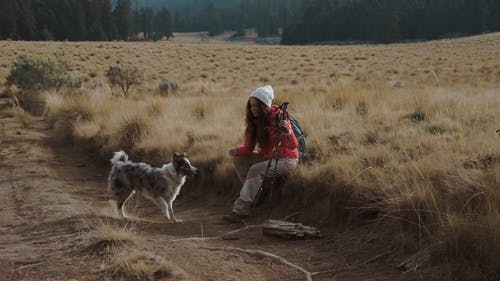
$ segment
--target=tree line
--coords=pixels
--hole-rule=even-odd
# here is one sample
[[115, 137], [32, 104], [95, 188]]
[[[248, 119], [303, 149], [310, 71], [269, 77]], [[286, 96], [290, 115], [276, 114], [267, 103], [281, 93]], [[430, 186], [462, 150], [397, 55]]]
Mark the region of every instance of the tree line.
[[136, 33], [142, 33], [146, 39], [157, 39], [172, 36], [172, 18], [170, 12], [165, 8], [160, 8], [154, 12], [151, 8], [132, 9], [130, 0], [121, 0], [115, 1], [103, 0], [0, 0], [0, 40], [10, 39], [15, 40], [62, 40], [79, 41], [88, 40], [93, 41], [128, 40]]
[[296, 22], [284, 28], [282, 36], [282, 44], [300, 44], [330, 41], [357, 41], [381, 43], [396, 42], [410, 40], [428, 40], [446, 37], [469, 35], [500, 30], [500, 1], [496, 0], [309, 0], [303, 2], [302, 13]]
[[173, 32], [193, 32], [208, 31], [210, 35], [216, 35], [227, 30], [236, 31], [235, 36], [243, 35], [245, 29], [251, 28], [255, 29], [259, 37], [281, 36], [281, 44], [303, 44], [325, 42], [366, 42], [385, 43], [412, 40], [428, 40], [444, 37], [467, 35], [500, 30], [500, 0], [168, 0], [56, 0], [0, 0], [0, 39], [27, 40], [93, 40], [97, 41], [114, 40], [131, 40], [141, 34], [145, 40], [154, 40], [171, 37]]

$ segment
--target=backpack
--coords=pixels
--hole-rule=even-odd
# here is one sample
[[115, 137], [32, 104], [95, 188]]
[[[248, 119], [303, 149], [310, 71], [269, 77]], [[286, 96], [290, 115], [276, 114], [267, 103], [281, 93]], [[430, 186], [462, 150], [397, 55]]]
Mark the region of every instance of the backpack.
[[[287, 112], [287, 116], [291, 124], [293, 131], [294, 134], [298, 141], [298, 146], [299, 156], [301, 159], [305, 159], [308, 155], [307, 150], [307, 144], [306, 135], [299, 123], [298, 120]], [[275, 125], [277, 126], [278, 123], [281, 118], [281, 114], [276, 115]]]
[[306, 158], [308, 154], [307, 151], [307, 142], [305, 133], [301, 127], [297, 119], [291, 115], [288, 115], [288, 119], [290, 120], [294, 134], [298, 141], [298, 148], [299, 154], [302, 159]]

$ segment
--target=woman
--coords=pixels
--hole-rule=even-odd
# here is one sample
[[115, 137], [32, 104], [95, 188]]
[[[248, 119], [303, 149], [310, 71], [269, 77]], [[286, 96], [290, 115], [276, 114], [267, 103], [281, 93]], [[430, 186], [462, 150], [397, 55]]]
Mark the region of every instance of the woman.
[[[245, 139], [242, 145], [229, 149], [229, 154], [233, 156], [237, 174], [243, 185], [241, 189], [239, 197], [234, 203], [233, 209], [231, 213], [224, 216], [224, 219], [231, 222], [240, 222], [247, 217], [250, 213], [258, 192], [263, 182], [267, 167], [271, 158], [273, 158], [267, 176], [272, 177], [286, 174], [291, 170], [297, 166], [299, 155], [297, 148], [298, 142], [294, 134], [289, 120], [286, 119], [276, 122], [278, 114], [283, 114], [277, 105], [272, 104], [274, 93], [272, 87], [268, 86], [260, 87], [252, 92], [247, 103], [246, 112], [246, 122]], [[279, 146], [275, 147], [277, 143], [279, 137], [280, 139]], [[254, 151], [257, 145], [258, 150]]]

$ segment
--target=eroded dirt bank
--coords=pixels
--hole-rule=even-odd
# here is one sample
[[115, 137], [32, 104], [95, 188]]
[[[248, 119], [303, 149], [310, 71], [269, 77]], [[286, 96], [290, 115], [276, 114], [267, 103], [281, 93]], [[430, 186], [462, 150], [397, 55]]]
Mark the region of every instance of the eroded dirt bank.
[[[4, 105], [0, 112], [0, 260], [0, 280], [96, 280], [138, 278], [118, 276], [112, 265], [117, 257], [133, 253], [141, 253], [162, 258], [172, 264], [172, 275], [162, 278], [166, 280], [306, 280], [306, 275], [295, 268], [273, 259], [250, 254], [243, 251], [256, 249], [277, 255], [313, 274], [312, 280], [443, 280], [443, 276], [436, 275], [430, 270], [404, 273], [395, 266], [406, 257], [390, 238], [396, 236], [398, 231], [378, 224], [371, 223], [350, 229], [324, 229], [325, 237], [321, 239], [287, 241], [263, 235], [259, 227], [245, 229], [231, 236], [230, 240], [217, 238], [213, 239], [190, 240], [185, 238], [220, 236], [244, 226], [224, 224], [220, 217], [231, 207], [219, 202], [210, 202], [182, 197], [173, 204], [177, 217], [184, 220], [184, 224], [173, 224], [167, 221], [147, 202], [138, 199], [129, 206], [130, 211], [136, 210], [132, 221], [124, 222], [117, 219], [113, 203], [106, 194], [106, 178], [108, 169], [91, 155], [80, 152], [77, 148], [58, 144], [53, 141], [50, 129], [42, 117], [36, 117], [28, 127], [8, 113], [8, 106]], [[96, 221], [122, 228], [133, 229], [135, 242], [118, 246], [110, 250], [96, 249], [94, 240], [89, 238]], [[263, 223], [261, 218], [250, 223]]]

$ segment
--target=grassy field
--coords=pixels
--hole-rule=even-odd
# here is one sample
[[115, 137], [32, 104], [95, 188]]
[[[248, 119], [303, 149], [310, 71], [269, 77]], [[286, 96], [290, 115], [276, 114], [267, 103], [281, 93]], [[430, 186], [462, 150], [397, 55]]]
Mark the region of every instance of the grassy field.
[[[276, 102], [289, 101], [289, 112], [299, 119], [308, 136], [310, 156], [285, 184], [285, 200], [276, 207], [301, 210], [318, 224], [333, 224], [341, 222], [355, 222], [370, 218], [397, 222], [402, 230], [394, 235], [406, 249], [422, 249], [434, 244], [433, 250], [443, 261], [470, 261], [488, 276], [499, 276], [500, 260], [500, 137], [496, 131], [500, 126], [500, 33], [465, 38], [406, 44], [331, 46], [265, 46], [242, 44], [193, 44], [177, 42], [135, 43], [121, 42], [0, 42], [0, 80], [6, 77], [18, 55], [50, 59], [63, 55], [70, 65], [72, 75], [83, 80], [81, 88], [27, 93], [13, 87], [8, 91], [26, 104], [38, 99], [44, 103], [44, 113], [63, 141], [86, 145], [107, 159], [113, 150], [124, 149], [133, 159], [156, 164], [169, 161], [173, 151], [187, 151], [193, 163], [205, 171], [195, 183], [215, 193], [223, 191], [235, 195], [240, 190], [226, 150], [242, 141], [245, 105], [250, 92], [256, 87], [269, 84], [275, 89]], [[105, 76], [107, 69], [118, 64], [138, 68], [142, 83], [132, 86], [129, 97], [124, 97], [120, 89], [110, 86]], [[163, 96], [158, 86], [164, 81], [175, 81], [179, 89]], [[29, 114], [18, 109], [16, 114], [29, 127]]]

